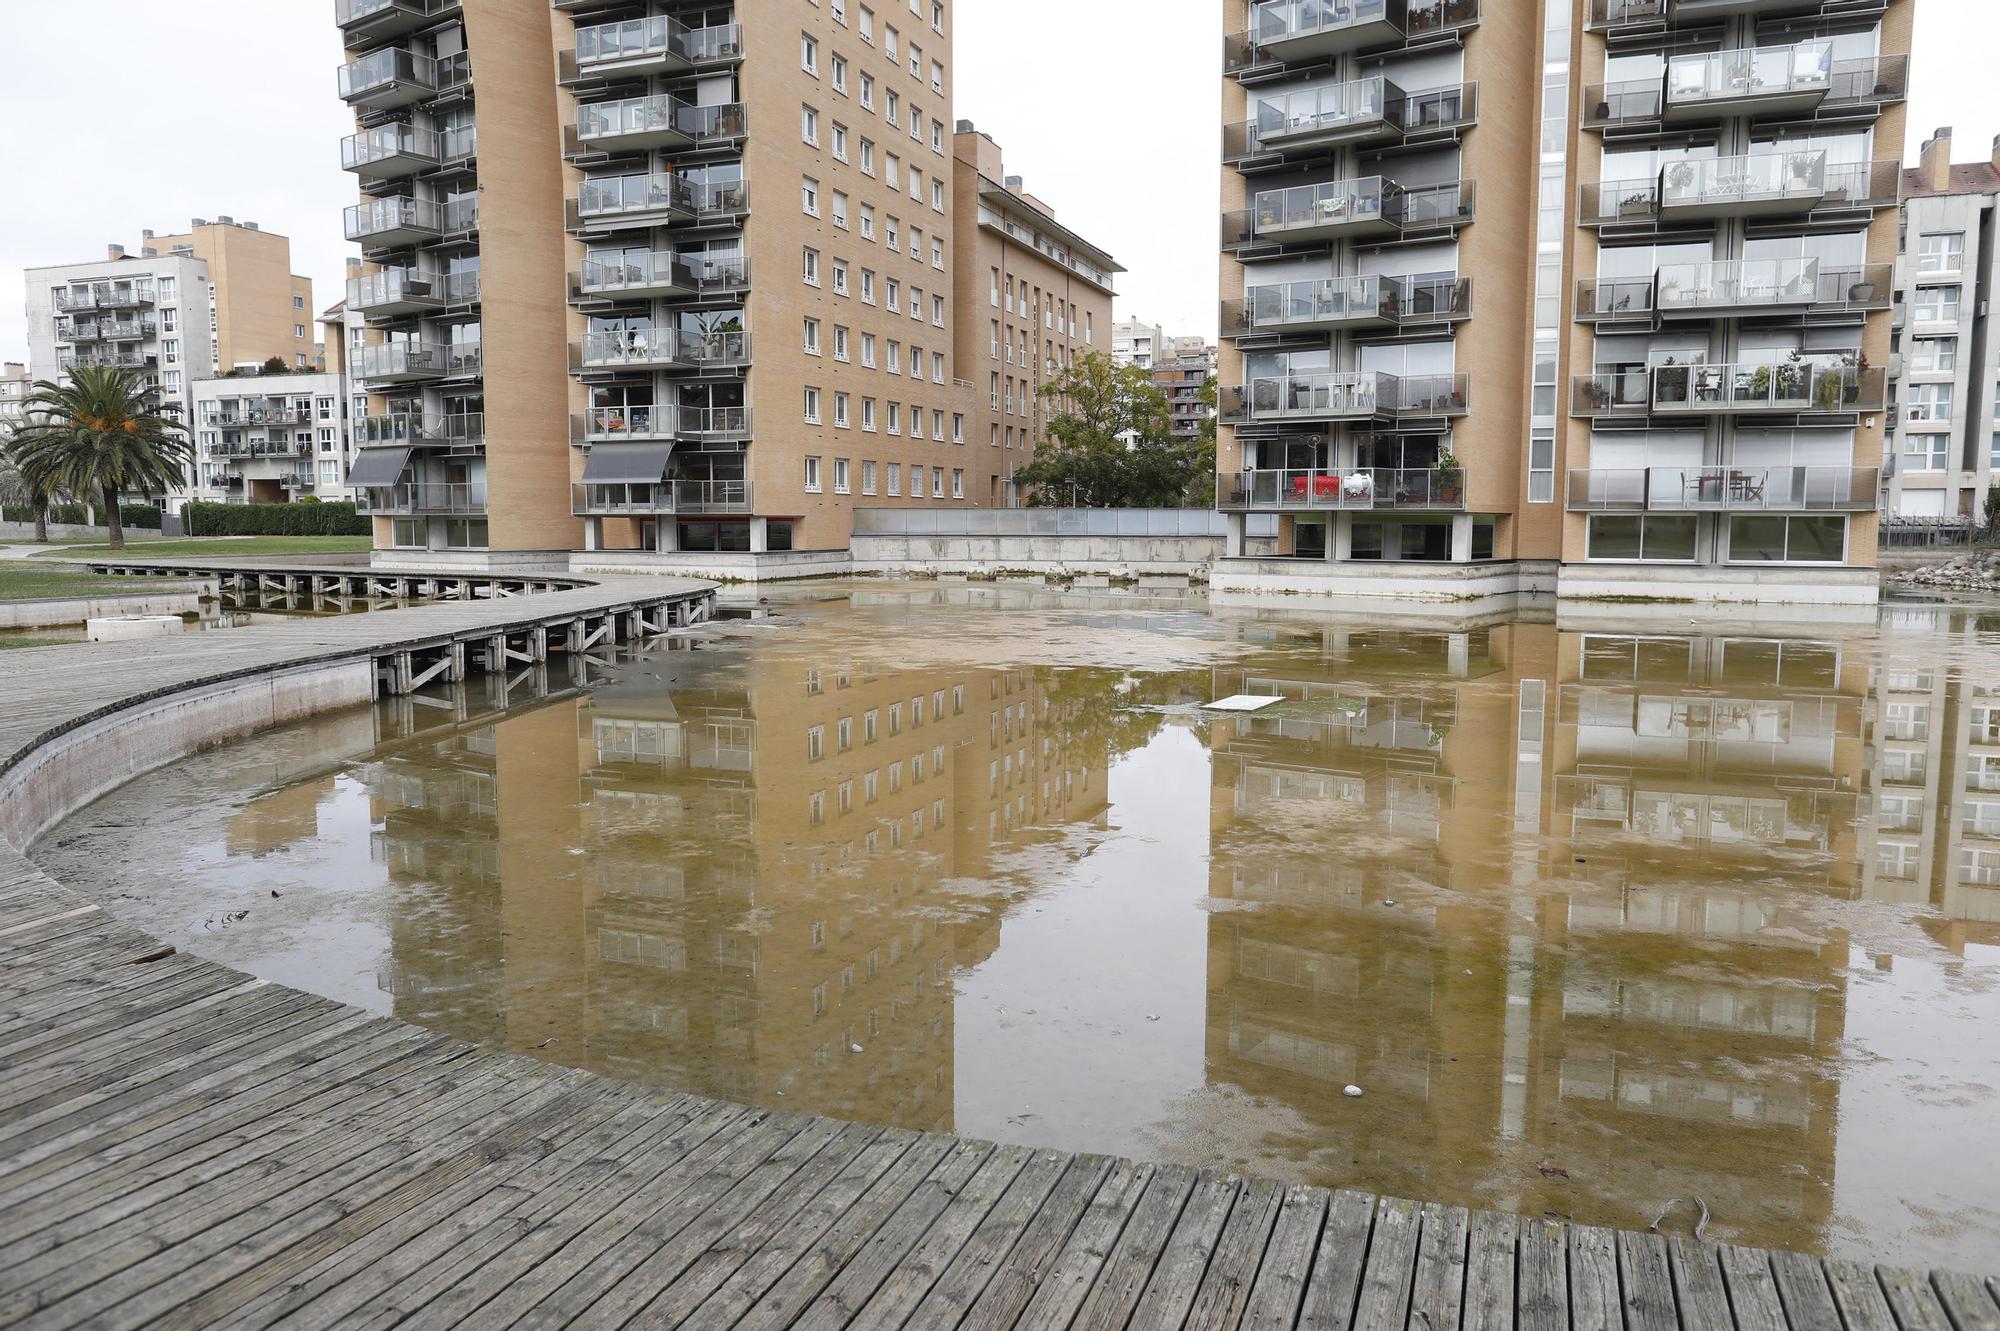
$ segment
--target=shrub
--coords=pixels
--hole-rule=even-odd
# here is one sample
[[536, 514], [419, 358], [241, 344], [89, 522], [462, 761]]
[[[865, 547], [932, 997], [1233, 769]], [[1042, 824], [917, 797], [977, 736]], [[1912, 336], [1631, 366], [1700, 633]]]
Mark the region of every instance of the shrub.
[[372, 533], [372, 519], [357, 512], [352, 502], [321, 502], [317, 503], [243, 504], [189, 503], [182, 507], [183, 533], [198, 536], [254, 535], [320, 536], [364, 536]]

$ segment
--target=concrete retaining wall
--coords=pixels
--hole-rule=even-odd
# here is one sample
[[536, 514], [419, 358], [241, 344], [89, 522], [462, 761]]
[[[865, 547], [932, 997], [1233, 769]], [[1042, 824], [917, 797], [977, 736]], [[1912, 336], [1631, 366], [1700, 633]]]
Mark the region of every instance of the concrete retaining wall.
[[0, 602], [0, 628], [26, 628], [78, 624], [94, 617], [179, 615], [198, 612], [202, 595], [218, 595], [214, 582], [194, 584], [187, 590]]
[[755, 582], [850, 576], [857, 570], [848, 551], [787, 551], [760, 553], [738, 552], [667, 552], [600, 550], [572, 552], [569, 567], [576, 572], [668, 574], [728, 582]]
[[[47, 527], [50, 538], [108, 540], [108, 528], [50, 522]], [[14, 522], [0, 521], [0, 537], [10, 541], [33, 542], [36, 534], [33, 522]], [[135, 534], [136, 529], [128, 527], [126, 533], [129, 539]]]
[[1713, 604], [1872, 606], [1879, 600], [1879, 578], [1876, 569], [1839, 567], [1808, 568], [1717, 566], [1667, 568], [1659, 566], [1608, 564], [1568, 564], [1562, 568], [1558, 592], [1564, 600], [1644, 599]]
[[357, 659], [285, 668], [175, 692], [87, 720], [48, 739], [0, 777], [0, 837], [23, 849], [65, 816], [121, 784], [201, 748], [330, 709], [371, 702], [375, 691], [373, 661], [366, 654]]
[[1202, 571], [1221, 554], [1222, 538], [1209, 536], [919, 535], [856, 535], [851, 542], [854, 571], [877, 574], [1002, 572], [1188, 575]]
[[386, 570], [414, 572], [461, 572], [509, 575], [527, 573], [558, 573], [569, 571], [571, 554], [566, 550], [492, 551], [482, 550], [419, 550], [395, 548], [374, 550], [368, 559], [371, 567]]
[[1210, 570], [1211, 594], [1302, 595], [1423, 601], [1469, 601], [1528, 593], [1548, 593], [1556, 590], [1556, 567], [1552, 562], [1511, 561], [1472, 565], [1440, 565], [1410, 561], [1356, 562], [1225, 557], [1217, 560]]

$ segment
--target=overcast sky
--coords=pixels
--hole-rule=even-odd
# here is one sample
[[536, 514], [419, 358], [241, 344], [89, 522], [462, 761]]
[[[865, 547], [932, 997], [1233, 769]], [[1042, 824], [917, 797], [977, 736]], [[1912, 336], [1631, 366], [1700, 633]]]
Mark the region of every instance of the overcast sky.
[[[101, 257], [107, 241], [138, 247], [141, 229], [180, 230], [194, 216], [253, 220], [292, 239], [295, 269], [313, 278], [320, 307], [339, 299], [344, 256], [340, 210], [355, 199], [352, 179], [338, 169], [338, 141], [353, 125], [334, 88], [340, 54], [330, 0], [67, 0], [59, 5], [8, 4], [7, 41], [0, 50], [0, 330], [0, 358], [25, 358], [23, 267]], [[1069, 225], [1109, 250], [1130, 270], [1119, 279], [1118, 314], [1213, 337], [1218, 216], [1220, 39], [1215, 0], [1155, 0], [1139, 9], [1102, 0], [958, 0], [955, 112], [998, 140], [1008, 166]], [[1954, 125], [1957, 159], [1983, 159], [2000, 125], [1991, 54], [2000, 47], [2000, 4], [1993, 0], [1919, 0], [1906, 157], [1936, 125]]]

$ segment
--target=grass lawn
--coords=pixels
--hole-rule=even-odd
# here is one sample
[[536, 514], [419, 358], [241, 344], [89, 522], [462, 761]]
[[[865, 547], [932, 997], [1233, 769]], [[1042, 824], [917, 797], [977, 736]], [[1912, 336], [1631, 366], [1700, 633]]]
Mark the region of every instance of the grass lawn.
[[0, 632], [0, 650], [72, 644], [80, 639], [60, 638], [21, 636]]
[[65, 545], [63, 556], [77, 558], [245, 558], [269, 555], [291, 555], [366, 552], [373, 544], [368, 536], [252, 536], [231, 538], [153, 538], [131, 543], [126, 551], [118, 553], [105, 544]]
[[[169, 588], [186, 590], [188, 583], [104, 576], [21, 561], [0, 561], [0, 600], [41, 599], [126, 592], [138, 593]], [[17, 642], [8, 645], [23, 645]]]

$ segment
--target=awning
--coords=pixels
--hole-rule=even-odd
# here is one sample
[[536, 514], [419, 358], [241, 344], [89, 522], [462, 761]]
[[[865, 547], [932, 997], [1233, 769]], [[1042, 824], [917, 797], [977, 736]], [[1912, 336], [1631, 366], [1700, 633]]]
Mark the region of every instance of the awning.
[[589, 450], [583, 482], [589, 484], [657, 484], [663, 479], [674, 445], [672, 441], [656, 442], [597, 443]]
[[359, 450], [349, 472], [347, 484], [351, 487], [383, 487], [396, 485], [404, 470], [413, 450], [407, 446], [394, 447], [372, 447]]

